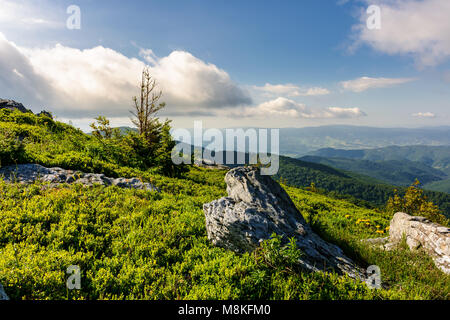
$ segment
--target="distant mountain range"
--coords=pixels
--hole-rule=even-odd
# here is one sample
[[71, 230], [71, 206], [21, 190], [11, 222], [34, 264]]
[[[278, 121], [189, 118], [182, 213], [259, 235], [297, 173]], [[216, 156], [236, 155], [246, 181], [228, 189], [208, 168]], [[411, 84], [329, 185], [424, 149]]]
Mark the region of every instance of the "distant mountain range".
[[[450, 126], [432, 127], [419, 128], [415, 129], [405, 128], [383, 128], [356, 126], [335, 125], [337, 126], [327, 126], [296, 128], [280, 128], [279, 154], [292, 157], [298, 157], [308, 155], [313, 155], [324, 156], [319, 154], [309, 154], [319, 149], [328, 148], [349, 150], [352, 149], [368, 149], [381, 148], [391, 146], [450, 146]], [[136, 130], [128, 127], [120, 127], [121, 131]], [[210, 141], [204, 141], [202, 146], [207, 146]], [[225, 129], [220, 129], [220, 130], [225, 138]], [[188, 130], [193, 137], [193, 129], [188, 129]], [[385, 159], [388, 160], [400, 160], [398, 159]], [[249, 128], [242, 128], [246, 130]]]
[[433, 146], [450, 146], [450, 126], [438, 127], [432, 127], [412, 129], [408, 128], [381, 128], [357, 126], [321, 126], [319, 127], [291, 128], [284, 128], [280, 129], [280, 153], [288, 156], [297, 157], [306, 155], [313, 151], [324, 148], [345, 149], [367, 149], [380, 148], [390, 146], [414, 146], [418, 145]]
[[[325, 189], [331, 195], [339, 198], [346, 197], [352, 201], [356, 200], [359, 205], [363, 205], [366, 202], [379, 207], [383, 207], [389, 198], [393, 196], [395, 188], [403, 193], [406, 187], [397, 187], [371, 177], [358, 173], [337, 169], [320, 163], [308, 162], [297, 159], [281, 156], [280, 159], [280, 168], [278, 173], [274, 178], [284, 180], [287, 184], [299, 187], [308, 187], [313, 182], [317, 188]], [[438, 205], [446, 216], [450, 218], [450, 194], [441, 192], [425, 190], [425, 194], [434, 203]]]
[[305, 156], [298, 159], [304, 161], [318, 163], [341, 169], [364, 174], [369, 176], [394, 185], [410, 185], [416, 178], [423, 184], [429, 183], [442, 180], [448, 176], [445, 173], [421, 163], [405, 160], [374, 161], [342, 158], [329, 158], [313, 156]]
[[300, 160], [318, 163], [325, 164], [333, 167], [355, 172], [373, 177], [388, 183], [396, 185], [408, 185], [417, 178], [421, 181], [426, 189], [450, 193], [450, 146], [389, 146], [389, 147], [370, 149], [347, 150], [330, 148], [326, 148], [311, 152], [308, 156], [301, 157]]

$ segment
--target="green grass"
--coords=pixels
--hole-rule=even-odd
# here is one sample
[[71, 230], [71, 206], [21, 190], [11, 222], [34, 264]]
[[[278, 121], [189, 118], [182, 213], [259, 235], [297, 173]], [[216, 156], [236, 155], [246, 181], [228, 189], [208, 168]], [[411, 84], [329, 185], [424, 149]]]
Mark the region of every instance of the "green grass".
[[[161, 193], [101, 186], [87, 188], [77, 185], [65, 185], [53, 189], [39, 183], [27, 185], [0, 183], [0, 280], [11, 299], [21, 299], [449, 299], [450, 278], [435, 267], [431, 259], [421, 252], [412, 253], [404, 248], [387, 252], [369, 247], [359, 240], [371, 237], [384, 236], [391, 217], [379, 211], [360, 207], [344, 200], [339, 200], [293, 187], [284, 186], [300, 211], [322, 237], [341, 246], [345, 252], [362, 266], [380, 265], [384, 289], [371, 290], [362, 282], [330, 273], [308, 273], [286, 264], [296, 253], [278, 246], [274, 239], [267, 241], [268, 245], [255, 253], [237, 254], [211, 245], [206, 236], [203, 204], [226, 195], [226, 187], [223, 179], [225, 171], [209, 170], [192, 167], [179, 178], [167, 177], [152, 169], [144, 170], [136, 166], [118, 164], [110, 152], [105, 151], [106, 146], [70, 126], [31, 115], [0, 115], [0, 155], [3, 162], [36, 162], [48, 166], [57, 165], [67, 168], [106, 173], [113, 176], [137, 176], [160, 187]], [[81, 269], [81, 291], [66, 290], [66, 270], [69, 265], [79, 265]], [[276, 263], [267, 264], [261, 256], [279, 256]]]
[[[360, 239], [382, 235], [375, 231], [385, 229], [390, 219], [381, 213], [358, 207], [349, 203], [290, 187], [286, 187], [295, 204], [306, 218], [323, 237], [338, 244], [363, 266], [376, 264], [381, 267], [384, 290], [369, 290], [364, 283], [329, 273], [312, 273], [274, 269], [258, 262], [254, 254], [239, 255], [211, 245], [207, 239], [202, 204], [226, 195], [223, 179], [224, 172], [191, 168], [185, 179], [158, 177], [154, 180], [163, 193], [98, 186], [90, 188], [70, 186], [51, 189], [38, 184], [28, 186], [0, 183], [0, 281], [12, 299], [447, 299], [450, 291], [450, 278], [437, 269], [429, 258], [420, 253], [411, 253], [403, 248], [389, 253], [373, 249], [361, 243]], [[67, 291], [65, 285], [65, 270], [70, 265], [79, 265], [82, 272], [82, 287], [80, 291]], [[370, 219], [370, 225], [355, 222], [359, 219]]]

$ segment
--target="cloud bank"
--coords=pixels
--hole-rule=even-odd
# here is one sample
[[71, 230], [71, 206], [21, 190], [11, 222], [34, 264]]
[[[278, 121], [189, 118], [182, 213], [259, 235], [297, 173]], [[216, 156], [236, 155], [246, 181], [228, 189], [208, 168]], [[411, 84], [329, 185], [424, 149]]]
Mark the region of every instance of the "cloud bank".
[[365, 10], [361, 10], [359, 17], [360, 23], [353, 28], [356, 41], [356, 45], [365, 44], [380, 52], [392, 55], [412, 55], [420, 67], [434, 66], [450, 58], [450, 1], [446, 0], [382, 0], [372, 1], [365, 1], [367, 5], [372, 4], [380, 6], [381, 12], [381, 29], [377, 30], [371, 30], [366, 27], [366, 21], [368, 17]]
[[249, 107], [237, 112], [233, 112], [231, 116], [264, 118], [265, 117], [286, 117], [293, 118], [316, 119], [339, 118], [357, 118], [367, 115], [358, 108], [349, 108], [331, 107], [323, 109], [318, 109], [308, 108], [305, 104], [297, 102], [293, 100], [281, 97], [265, 102], [253, 107]]
[[[139, 94], [138, 84], [145, 62], [136, 58], [129, 58], [114, 50], [100, 46], [89, 49], [81, 50], [60, 45], [46, 48], [31, 48], [19, 47], [7, 39], [0, 32], [0, 89], [11, 97], [32, 105], [42, 104], [36, 108], [47, 107], [60, 116], [73, 118], [92, 117], [100, 114], [110, 117], [127, 117], [132, 106], [132, 96]], [[205, 62], [184, 51], [174, 51], [166, 57], [159, 58], [154, 56], [151, 50], [145, 50], [140, 53], [150, 65], [150, 72], [159, 84], [159, 89], [163, 90], [163, 99], [170, 107], [170, 111], [181, 113], [235, 107], [252, 103], [250, 96], [238, 85], [234, 83], [226, 72], [214, 65]]]

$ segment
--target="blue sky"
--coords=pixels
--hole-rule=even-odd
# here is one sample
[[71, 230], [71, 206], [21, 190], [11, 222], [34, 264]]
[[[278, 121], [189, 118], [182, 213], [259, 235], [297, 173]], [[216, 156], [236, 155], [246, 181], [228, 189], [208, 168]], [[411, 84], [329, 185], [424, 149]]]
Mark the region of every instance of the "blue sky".
[[[272, 127], [294, 127], [339, 124], [412, 127], [450, 125], [450, 42], [449, 5], [447, 0], [323, 1], [306, 0], [302, 1], [188, 1], [18, 1], [0, 0], [0, 30], [2, 41], [0, 45], [1, 70], [6, 70], [0, 78], [1, 97], [22, 101], [37, 111], [45, 106], [63, 120], [70, 120], [84, 128], [95, 114], [105, 114], [117, 124], [127, 124], [127, 114], [142, 65], [150, 64], [167, 100], [166, 115], [173, 119], [175, 126], [191, 127], [194, 120], [203, 120], [206, 127], [245, 126]], [[367, 7], [374, 3], [380, 8], [381, 30], [368, 30], [365, 24]], [[73, 4], [79, 6], [81, 13], [81, 30], [70, 30], [66, 28], [67, 7]], [[414, 14], [419, 15], [415, 22], [408, 19]], [[13, 72], [14, 82], [7, 72]]]

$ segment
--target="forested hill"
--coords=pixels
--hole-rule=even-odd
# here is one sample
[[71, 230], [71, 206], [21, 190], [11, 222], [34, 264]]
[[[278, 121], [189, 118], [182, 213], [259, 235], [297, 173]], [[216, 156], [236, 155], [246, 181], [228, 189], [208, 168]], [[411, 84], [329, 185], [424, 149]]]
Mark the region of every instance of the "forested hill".
[[434, 146], [412, 145], [410, 146], [390, 146], [381, 148], [345, 150], [343, 149], [325, 148], [310, 152], [304, 160], [322, 163], [336, 167], [341, 169], [353, 171], [381, 179], [385, 182], [396, 185], [404, 185], [412, 182], [407, 180], [418, 178], [423, 184], [424, 189], [443, 192], [450, 193], [450, 146]]
[[[380, 207], [384, 206], [390, 197], [394, 196], [394, 190], [398, 189], [400, 193], [405, 191], [405, 187], [396, 187], [391, 185], [385, 184], [370, 177], [346, 171], [334, 169], [328, 166], [316, 163], [307, 162], [292, 158], [286, 157], [280, 157], [280, 168], [275, 178], [281, 179], [290, 185], [300, 187], [309, 187], [313, 182], [317, 188], [323, 189], [335, 196], [346, 195], [363, 200]], [[450, 216], [450, 195], [445, 193], [424, 190], [425, 195], [441, 209], [446, 216]]]
[[329, 158], [341, 158], [375, 161], [389, 161], [394, 160], [401, 161], [405, 160], [419, 162], [444, 172], [450, 175], [450, 146], [434, 146], [412, 145], [410, 146], [390, 146], [381, 148], [367, 149], [357, 149], [349, 150], [329, 148], [320, 149], [309, 153], [308, 155]]
[[349, 171], [355, 172], [369, 176], [390, 184], [398, 186], [405, 186], [409, 185], [417, 179], [423, 184], [427, 184], [432, 182], [444, 180], [448, 177], [444, 172], [426, 165], [422, 163], [405, 160], [372, 161], [368, 160], [351, 159], [343, 158], [329, 158], [314, 156], [306, 156], [298, 158], [303, 161], [318, 163]]

